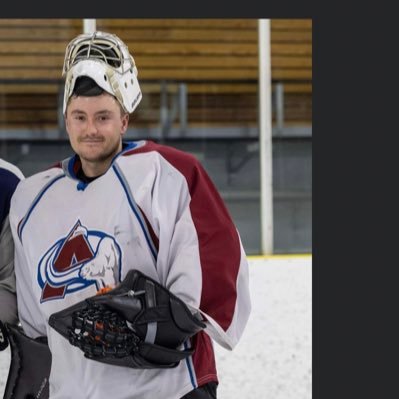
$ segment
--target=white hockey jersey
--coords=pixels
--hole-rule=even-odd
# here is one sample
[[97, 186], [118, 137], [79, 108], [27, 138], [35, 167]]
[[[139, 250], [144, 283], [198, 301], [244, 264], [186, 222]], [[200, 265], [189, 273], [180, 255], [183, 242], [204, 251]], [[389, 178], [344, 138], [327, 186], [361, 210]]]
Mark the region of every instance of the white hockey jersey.
[[[25, 332], [32, 337], [47, 335], [52, 355], [52, 365], [50, 377], [50, 398], [55, 399], [75, 398], [152, 399], [177, 399], [198, 386], [210, 381], [217, 381], [217, 376], [212, 339], [229, 350], [234, 347], [242, 334], [250, 313], [250, 300], [248, 286], [248, 264], [238, 233], [220, 196], [200, 163], [192, 155], [149, 141], [124, 143], [123, 151], [116, 156], [107, 172], [88, 184], [78, 180], [76, 174], [80, 166], [79, 158], [74, 156], [51, 168], [28, 178], [19, 184], [11, 202], [10, 220], [16, 248], [15, 266], [19, 317]], [[194, 354], [175, 368], [146, 370], [125, 368], [108, 365], [84, 358], [83, 353], [49, 326], [48, 319], [51, 314], [96, 294], [101, 287], [119, 284], [129, 269], [138, 269], [162, 284], [192, 308], [199, 309], [206, 319], [207, 328], [195, 336], [188, 344], [195, 348]]]

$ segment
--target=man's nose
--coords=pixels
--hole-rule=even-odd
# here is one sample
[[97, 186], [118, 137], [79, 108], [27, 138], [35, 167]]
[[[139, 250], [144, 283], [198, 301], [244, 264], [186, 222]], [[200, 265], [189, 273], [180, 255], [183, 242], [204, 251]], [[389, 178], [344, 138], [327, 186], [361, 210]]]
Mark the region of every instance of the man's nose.
[[88, 118], [87, 120], [86, 131], [89, 134], [94, 134], [98, 132], [98, 130], [97, 125], [95, 120], [93, 119]]

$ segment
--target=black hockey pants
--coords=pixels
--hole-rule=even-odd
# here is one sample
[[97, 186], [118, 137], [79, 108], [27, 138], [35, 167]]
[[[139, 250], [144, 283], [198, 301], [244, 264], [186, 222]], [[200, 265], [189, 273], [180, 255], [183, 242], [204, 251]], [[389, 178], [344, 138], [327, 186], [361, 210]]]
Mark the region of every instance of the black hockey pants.
[[215, 382], [210, 382], [206, 384], [199, 387], [185, 395], [180, 399], [217, 399], [216, 393], [217, 387], [217, 383]]

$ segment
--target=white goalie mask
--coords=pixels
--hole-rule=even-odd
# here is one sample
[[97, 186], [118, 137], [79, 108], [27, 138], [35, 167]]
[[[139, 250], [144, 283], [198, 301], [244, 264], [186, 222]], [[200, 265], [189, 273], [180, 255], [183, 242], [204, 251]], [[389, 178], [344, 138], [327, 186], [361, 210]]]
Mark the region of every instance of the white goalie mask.
[[83, 76], [90, 77], [104, 90], [115, 97], [127, 113], [132, 113], [138, 105], [142, 97], [142, 93], [137, 78], [138, 72], [134, 60], [127, 47], [116, 35], [98, 31], [93, 33], [79, 35], [69, 43], [66, 49], [62, 76], [65, 77], [65, 85], [63, 109], [63, 113], [65, 114], [68, 101], [73, 91], [75, 84], [77, 78]]

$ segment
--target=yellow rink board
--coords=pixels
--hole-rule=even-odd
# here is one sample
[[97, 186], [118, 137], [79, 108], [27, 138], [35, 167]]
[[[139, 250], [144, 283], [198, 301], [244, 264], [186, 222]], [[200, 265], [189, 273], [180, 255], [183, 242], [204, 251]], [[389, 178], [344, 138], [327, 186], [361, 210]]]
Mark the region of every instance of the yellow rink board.
[[249, 260], [256, 260], [275, 259], [289, 259], [308, 258], [312, 258], [312, 254], [308, 254], [285, 254], [265, 255], [251, 255], [247, 256], [248, 261]]

